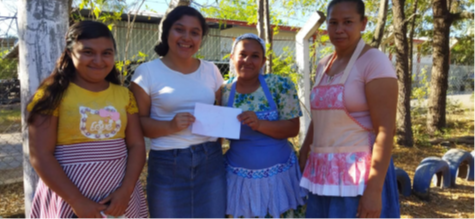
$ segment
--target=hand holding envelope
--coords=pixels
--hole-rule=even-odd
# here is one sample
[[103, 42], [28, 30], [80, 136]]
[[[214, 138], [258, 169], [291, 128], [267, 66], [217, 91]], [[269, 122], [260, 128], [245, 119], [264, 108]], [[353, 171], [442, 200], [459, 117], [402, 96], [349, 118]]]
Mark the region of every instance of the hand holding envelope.
[[192, 133], [206, 136], [215, 137], [219, 137], [233, 139], [240, 139], [240, 134], [241, 124], [236, 117], [242, 113], [241, 109], [226, 107], [211, 105], [208, 104], [196, 103], [194, 113], [195, 121], [192, 125]]

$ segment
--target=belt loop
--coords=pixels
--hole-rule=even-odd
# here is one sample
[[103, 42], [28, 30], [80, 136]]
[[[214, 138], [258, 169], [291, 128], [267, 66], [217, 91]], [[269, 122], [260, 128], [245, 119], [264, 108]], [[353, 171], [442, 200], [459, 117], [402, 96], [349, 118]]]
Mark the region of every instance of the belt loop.
[[203, 146], [202, 145], [205, 155], [206, 155], [206, 159], [208, 159], [208, 152], [209, 148], [208, 147], [210, 143], [211, 142], [206, 142], [202, 144]]
[[174, 169], [175, 171], [176, 163], [178, 162], [176, 162], [179, 150], [177, 149], [173, 149], [174, 161]]

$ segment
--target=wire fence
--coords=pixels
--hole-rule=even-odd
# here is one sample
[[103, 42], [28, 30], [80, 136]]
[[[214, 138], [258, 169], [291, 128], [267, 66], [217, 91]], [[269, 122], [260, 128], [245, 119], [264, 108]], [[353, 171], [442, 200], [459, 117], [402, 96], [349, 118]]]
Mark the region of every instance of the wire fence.
[[7, 59], [6, 56], [14, 47], [18, 40], [13, 32], [16, 22], [15, 17], [3, 17], [0, 20], [0, 44], [0, 186], [23, 181], [22, 160], [23, 152], [22, 148], [21, 127], [20, 98], [20, 85], [17, 76], [17, 70], [18, 58]]
[[[142, 63], [152, 60], [158, 57], [154, 50], [154, 47], [158, 41], [159, 31], [157, 24], [141, 23], [135, 23], [130, 35], [126, 37], [128, 29], [126, 21], [119, 21], [114, 27], [113, 31], [117, 44], [118, 53], [116, 58], [120, 64], [118, 66], [124, 73], [123, 79], [126, 86], [130, 83], [130, 79], [133, 74], [136, 67]], [[229, 71], [229, 55], [235, 38], [247, 32], [255, 32], [255, 28], [234, 28], [231, 30], [222, 30], [218, 28], [210, 28], [209, 34], [205, 37], [199, 50], [194, 56], [214, 63], [225, 77]], [[296, 32], [286, 32], [280, 34], [284, 36], [275, 36], [273, 39], [273, 49], [274, 55], [285, 61], [288, 57], [295, 58], [295, 36]]]
[[[453, 95], [470, 94], [474, 92], [474, 70], [473, 66], [450, 65], [449, 71], [448, 86], [447, 95]], [[414, 63], [413, 70], [413, 78], [412, 87], [415, 88], [424, 87], [428, 87], [431, 79], [432, 63]]]
[[[0, 45], [2, 54], [0, 58], [0, 131], [0, 192], [10, 190], [11, 185], [16, 185], [15, 188], [20, 188], [15, 184], [23, 182], [23, 155], [21, 125], [20, 84], [18, 80], [17, 70], [18, 60], [18, 47], [15, 46], [18, 39], [14, 38]], [[125, 86], [128, 86], [136, 68], [143, 63], [158, 58], [153, 49], [158, 40], [159, 32], [157, 24], [143, 23], [135, 23], [129, 36], [127, 36], [128, 24], [124, 21], [117, 21], [112, 29], [117, 45], [117, 56], [116, 54], [117, 67], [124, 73], [120, 75]], [[202, 59], [214, 62], [218, 67], [225, 78], [229, 71], [229, 55], [234, 39], [241, 34], [254, 31], [250, 28], [232, 33], [222, 33], [220, 29], [211, 29], [208, 35], [204, 40], [201, 47], [195, 56]], [[284, 59], [288, 57], [294, 57], [295, 46], [294, 33], [289, 36], [279, 37], [274, 37], [274, 53], [276, 57]], [[146, 177], [146, 169], [142, 173], [141, 180], [144, 184]], [[146, 138], [146, 144], [148, 150], [150, 147], [150, 141]], [[0, 22], [0, 26], [5, 24]], [[288, 64], [295, 65], [293, 62]]]
[[[15, 185], [23, 181], [23, 155], [21, 125], [20, 84], [18, 80], [17, 70], [18, 62], [18, 47], [15, 47], [17, 39], [13, 39], [1, 45], [0, 70], [0, 188], [4, 191], [10, 190], [10, 185]], [[155, 59], [157, 56], [153, 49], [158, 40], [159, 29], [157, 24], [135, 23], [130, 35], [127, 38], [127, 22], [119, 21], [114, 26], [112, 30], [117, 43], [118, 52], [116, 58], [117, 66], [123, 70], [122, 78], [125, 86], [128, 86], [135, 69], [142, 63]], [[238, 36], [248, 31], [244, 30], [233, 34], [222, 34], [219, 29], [212, 29], [203, 42], [201, 47], [197, 53], [196, 57], [214, 62], [225, 77], [229, 71], [229, 55], [234, 39]], [[295, 45], [294, 37], [274, 37], [274, 46], [275, 54], [284, 58], [289, 55], [294, 57]], [[146, 176], [146, 171], [142, 171], [141, 180], [144, 183]], [[150, 141], [146, 139], [147, 148], [150, 148]], [[57, 36], [61, 38], [64, 36]]]
[[[14, 47], [18, 40], [16, 36], [16, 13], [6, 16], [0, 16], [0, 217], [13, 216], [18, 215], [19, 209], [23, 209], [23, 192], [22, 188], [23, 174], [22, 155], [23, 157], [21, 129], [20, 96], [20, 86], [17, 75], [18, 58], [6, 58], [6, 56]], [[10, 8], [3, 5], [2, 15]], [[6, 215], [5, 212], [12, 212]]]
[[[1, 54], [0, 61], [0, 186], [17, 182], [22, 182], [23, 178], [22, 165], [22, 146], [21, 123], [20, 94], [20, 85], [17, 78], [18, 48], [14, 46], [18, 39], [6, 35], [0, 37], [0, 50]], [[158, 24], [146, 23], [136, 23], [127, 38], [127, 21], [117, 21], [112, 30], [117, 42], [117, 66], [124, 72], [123, 76], [124, 86], [128, 85], [136, 67], [142, 63], [158, 58], [153, 49], [158, 40], [159, 32]], [[229, 55], [234, 39], [241, 34], [248, 32], [256, 32], [253, 28], [236, 27], [227, 29], [223, 28], [212, 28], [195, 57], [214, 62], [218, 67], [225, 78], [229, 71]], [[296, 72], [295, 53], [295, 31], [281, 31], [273, 38], [273, 50], [276, 64], [287, 67], [288, 71]], [[460, 66], [450, 65], [448, 95], [473, 93], [474, 87], [474, 75], [473, 66]], [[431, 63], [414, 64], [414, 87], [423, 86], [422, 79], [426, 76], [426, 82], [430, 81]], [[315, 53], [316, 61], [321, 57], [323, 48], [329, 45], [317, 48]], [[0, 27], [10, 25], [11, 20], [5, 19], [0, 21]], [[315, 41], [311, 40], [311, 45]], [[314, 65], [311, 69], [315, 69]]]

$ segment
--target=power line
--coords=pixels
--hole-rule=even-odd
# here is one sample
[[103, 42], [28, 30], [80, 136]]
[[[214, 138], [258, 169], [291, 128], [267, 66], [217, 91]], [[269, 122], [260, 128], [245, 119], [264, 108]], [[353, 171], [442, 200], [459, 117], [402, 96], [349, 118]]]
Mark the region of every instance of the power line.
[[16, 11], [14, 16], [15, 18], [11, 20], [10, 24], [9, 25], [7, 30], [7, 34], [8, 34], [14, 19], [16, 20], [16, 17], [17, 13]]

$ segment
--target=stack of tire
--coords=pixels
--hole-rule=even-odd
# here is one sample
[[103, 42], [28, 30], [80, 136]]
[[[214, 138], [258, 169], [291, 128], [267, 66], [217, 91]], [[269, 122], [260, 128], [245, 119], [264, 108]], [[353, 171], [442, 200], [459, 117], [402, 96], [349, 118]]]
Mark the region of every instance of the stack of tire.
[[400, 193], [405, 196], [409, 196], [413, 193], [422, 200], [428, 200], [429, 198], [431, 183], [439, 187], [443, 188], [456, 187], [456, 178], [458, 177], [470, 181], [474, 181], [474, 162], [475, 150], [470, 153], [460, 149], [452, 149], [444, 154], [442, 158], [436, 157], [428, 157], [422, 160], [415, 172], [413, 185], [411, 190], [411, 182], [407, 173], [403, 170], [399, 168], [395, 168], [396, 172], [398, 187]]

